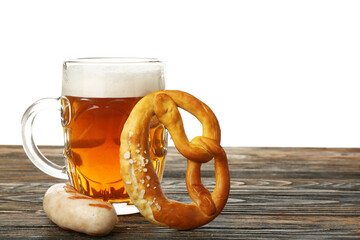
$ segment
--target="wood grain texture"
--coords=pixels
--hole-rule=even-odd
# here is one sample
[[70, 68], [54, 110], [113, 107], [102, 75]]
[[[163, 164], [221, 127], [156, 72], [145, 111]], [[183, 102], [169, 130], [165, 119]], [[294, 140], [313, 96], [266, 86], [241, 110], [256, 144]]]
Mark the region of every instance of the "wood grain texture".
[[[229, 200], [222, 214], [209, 224], [190, 231], [180, 231], [159, 227], [148, 222], [139, 214], [120, 217], [120, 221], [111, 234], [105, 237], [93, 237], [59, 228], [48, 219], [42, 208], [43, 193], [53, 184], [61, 181], [50, 177], [35, 168], [25, 155], [20, 146], [0, 146], [0, 239], [25, 239], [29, 238], [48, 239], [189, 239], [354, 239], [360, 238], [360, 149], [271, 148], [227, 148], [231, 178], [231, 188]], [[179, 201], [190, 202], [185, 185], [185, 173], [186, 161], [175, 149], [169, 148], [162, 186], [168, 197]], [[212, 161], [202, 166], [202, 177], [204, 185], [212, 189], [215, 183]], [[60, 164], [63, 160], [61, 155], [62, 151], [61, 147], [43, 147], [42, 149], [49, 158], [56, 159]]]

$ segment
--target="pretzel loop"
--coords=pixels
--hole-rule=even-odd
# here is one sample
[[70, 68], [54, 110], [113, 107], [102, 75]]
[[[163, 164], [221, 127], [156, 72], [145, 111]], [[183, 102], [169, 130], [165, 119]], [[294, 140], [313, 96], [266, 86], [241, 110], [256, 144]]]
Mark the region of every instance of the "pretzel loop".
[[202, 162], [206, 162], [212, 159], [212, 155], [208, 151], [195, 143], [190, 143], [186, 135], [179, 111], [175, 102], [171, 97], [164, 93], [160, 93], [155, 97], [154, 104], [154, 111], [158, 118], [164, 125], [173, 137], [174, 144], [182, 155], [188, 159], [195, 161]]
[[[133, 109], [123, 129], [121, 140], [120, 156], [121, 172], [126, 189], [131, 199], [145, 218], [161, 226], [165, 226], [177, 229], [189, 229], [198, 227], [211, 221], [220, 214], [226, 203], [230, 187], [230, 181], [226, 153], [220, 145], [220, 129], [217, 119], [209, 107], [191, 95], [180, 91], [167, 91], [155, 92], [144, 97]], [[145, 164], [150, 157], [148, 142], [148, 129], [151, 119], [155, 114], [158, 119], [167, 129], [171, 135], [175, 145], [179, 152], [188, 159], [188, 164], [186, 176], [186, 183], [189, 195], [194, 202], [190, 204], [185, 204], [166, 198], [161, 189], [160, 182], [152, 164]], [[186, 135], [178, 107], [190, 112], [203, 124], [203, 136], [195, 137], [190, 143]], [[215, 168], [216, 184], [212, 194], [201, 184], [201, 164], [214, 159]]]

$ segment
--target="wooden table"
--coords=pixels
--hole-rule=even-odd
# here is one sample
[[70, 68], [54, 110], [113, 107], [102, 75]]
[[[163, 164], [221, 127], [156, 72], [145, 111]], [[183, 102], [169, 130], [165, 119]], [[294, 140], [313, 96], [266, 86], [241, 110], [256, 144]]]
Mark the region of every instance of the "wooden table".
[[[231, 190], [228, 202], [221, 215], [205, 226], [189, 231], [180, 231], [159, 227], [150, 223], [139, 214], [120, 217], [120, 221], [111, 234], [103, 239], [264, 239], [339, 239], [360, 238], [360, 149], [322, 149], [300, 148], [225, 148], [228, 155], [231, 178]], [[28, 159], [20, 146], [0, 146], [0, 239], [102, 239], [101, 237], [93, 237], [59, 228], [48, 219], [42, 208], [42, 198], [45, 191], [53, 184], [61, 181], [48, 176], [36, 169]], [[171, 147], [168, 154], [163, 183], [163, 189], [169, 198], [182, 201], [190, 201], [184, 183], [186, 160]], [[210, 188], [214, 187], [213, 166], [210, 162], [202, 167], [204, 185]], [[60, 147], [42, 147], [48, 157], [62, 160]]]

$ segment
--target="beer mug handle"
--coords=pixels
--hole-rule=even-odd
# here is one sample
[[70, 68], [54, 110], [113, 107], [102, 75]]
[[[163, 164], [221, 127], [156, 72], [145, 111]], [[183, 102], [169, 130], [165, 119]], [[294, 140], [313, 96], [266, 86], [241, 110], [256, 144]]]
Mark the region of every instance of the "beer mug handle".
[[34, 141], [33, 136], [33, 122], [35, 118], [38, 113], [44, 110], [51, 109], [57, 109], [62, 111], [62, 106], [61, 101], [62, 97], [58, 98], [47, 98], [41, 99], [32, 104], [26, 111], [23, 116], [21, 121], [22, 129], [22, 133], [23, 147], [28, 157], [32, 162], [35, 166], [45, 173], [56, 178], [63, 179], [68, 179], [68, 176], [66, 172], [66, 166], [60, 166], [54, 163], [49, 160], [42, 154], [37, 146]]

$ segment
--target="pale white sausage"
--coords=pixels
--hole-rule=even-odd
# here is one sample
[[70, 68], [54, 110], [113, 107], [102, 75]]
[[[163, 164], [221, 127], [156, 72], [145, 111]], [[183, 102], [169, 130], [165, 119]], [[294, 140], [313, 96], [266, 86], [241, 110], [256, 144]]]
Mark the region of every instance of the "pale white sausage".
[[62, 183], [60, 184], [56, 184], [50, 187], [45, 194], [43, 201], [43, 208], [48, 217], [56, 224], [62, 228], [84, 233], [90, 235], [94, 235], [101, 236], [110, 233], [118, 221], [118, 218], [114, 208], [111, 204], [93, 199], [78, 192], [70, 185]]

